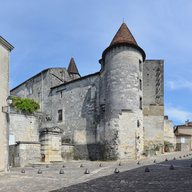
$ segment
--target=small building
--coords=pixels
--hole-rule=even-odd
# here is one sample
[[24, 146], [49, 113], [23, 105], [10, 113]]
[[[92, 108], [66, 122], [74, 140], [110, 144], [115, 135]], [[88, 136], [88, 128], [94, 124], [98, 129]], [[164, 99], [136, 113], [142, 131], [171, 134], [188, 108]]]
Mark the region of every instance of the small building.
[[191, 150], [192, 148], [192, 137], [191, 139], [192, 133], [192, 122], [189, 122], [189, 120], [187, 120], [184, 125], [179, 125], [175, 126], [174, 134], [175, 132], [177, 146], [179, 150], [184, 151]]

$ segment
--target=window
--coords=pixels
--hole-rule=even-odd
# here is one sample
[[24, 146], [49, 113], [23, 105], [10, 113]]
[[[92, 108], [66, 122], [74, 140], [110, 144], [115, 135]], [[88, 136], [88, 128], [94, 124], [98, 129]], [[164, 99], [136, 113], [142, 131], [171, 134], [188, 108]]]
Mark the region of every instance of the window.
[[142, 71], [141, 62], [141, 60], [139, 60], [139, 70]]
[[181, 137], [181, 143], [185, 143], [185, 137]]
[[58, 110], [58, 121], [62, 121], [62, 110]]
[[139, 83], [139, 87], [141, 91], [142, 89], [142, 80], [140, 78]]
[[142, 108], [142, 98], [140, 96], [140, 101], [139, 106], [141, 110]]
[[140, 121], [138, 119], [137, 121], [137, 127], [141, 126], [140, 125]]

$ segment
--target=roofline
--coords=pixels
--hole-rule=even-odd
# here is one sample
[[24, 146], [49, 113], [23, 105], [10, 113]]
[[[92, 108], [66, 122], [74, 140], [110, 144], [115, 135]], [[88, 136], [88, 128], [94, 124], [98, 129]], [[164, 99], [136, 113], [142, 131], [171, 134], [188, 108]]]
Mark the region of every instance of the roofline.
[[146, 55], [143, 49], [137, 45], [130, 43], [117, 43], [113, 45], [108, 47], [103, 51], [102, 56], [102, 60], [104, 60], [105, 55], [107, 52], [108, 51], [113, 48], [120, 46], [126, 45], [126, 46], [134, 48], [141, 52], [143, 59], [143, 63], [145, 61], [146, 57]]
[[179, 133], [175, 133], [176, 136], [191, 136], [191, 134]]
[[[11, 90], [9, 91], [11, 92], [18, 88], [19, 87], [24, 84], [31, 79], [46, 71], [50, 69], [58, 69], [56, 68], [49, 68], [45, 69], [37, 74], [28, 79], [14, 88]], [[60, 68], [59, 66], [58, 68]], [[66, 69], [66, 68], [65, 67], [65, 69]]]
[[12, 45], [1, 36], [0, 37], [0, 43], [1, 43], [10, 51], [12, 51], [14, 48]]
[[177, 127], [192, 127], [192, 125], [186, 125], [188, 126], [184, 125], [177, 125]]
[[82, 76], [78, 73], [69, 73], [68, 70], [67, 71], [69, 75], [72, 74], [72, 75], [75, 74], [79, 75], [80, 77]]
[[84, 76], [70, 81], [68, 82], [66, 82], [64, 83], [50, 88], [51, 90], [58, 87], [72, 83], [86, 78], [89, 77], [96, 75], [100, 75], [100, 71], [98, 72]]
[[164, 59], [145, 59], [145, 61], [164, 61]]

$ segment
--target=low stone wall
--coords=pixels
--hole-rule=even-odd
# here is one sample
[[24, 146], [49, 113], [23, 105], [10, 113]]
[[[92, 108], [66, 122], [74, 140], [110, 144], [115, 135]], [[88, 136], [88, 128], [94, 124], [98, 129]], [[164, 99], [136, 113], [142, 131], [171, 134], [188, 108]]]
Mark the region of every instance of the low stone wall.
[[11, 107], [10, 116], [10, 135], [14, 135], [16, 143], [18, 141], [25, 141], [38, 142], [39, 140], [39, 127], [41, 119], [40, 118], [42, 115], [42, 113], [39, 113], [35, 112], [35, 114], [26, 114], [20, 111], [16, 111], [18, 110], [14, 107]]
[[38, 142], [17, 142], [17, 144], [9, 146], [9, 158], [10, 166], [15, 167], [23, 167], [28, 164], [30, 164], [36, 162], [40, 162], [40, 143]]
[[168, 141], [174, 145], [175, 148], [176, 146], [176, 137], [173, 130], [173, 122], [171, 120], [165, 119], [164, 122], [164, 141]]

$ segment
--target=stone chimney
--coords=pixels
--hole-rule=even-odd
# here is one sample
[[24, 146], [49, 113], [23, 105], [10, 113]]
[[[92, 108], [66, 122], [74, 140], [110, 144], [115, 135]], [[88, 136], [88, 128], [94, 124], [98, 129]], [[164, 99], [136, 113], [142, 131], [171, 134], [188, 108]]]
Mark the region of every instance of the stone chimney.
[[189, 122], [189, 118], [186, 122], [185, 120], [185, 125], [188, 126]]

